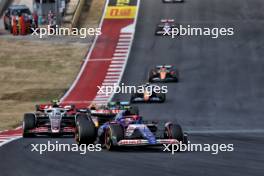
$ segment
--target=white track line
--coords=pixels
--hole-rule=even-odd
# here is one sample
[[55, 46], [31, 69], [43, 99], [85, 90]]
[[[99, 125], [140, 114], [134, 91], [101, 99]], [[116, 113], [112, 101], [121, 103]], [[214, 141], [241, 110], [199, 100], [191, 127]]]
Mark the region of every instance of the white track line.
[[122, 34], [121, 33], [120, 38], [132, 38], [132, 34]]
[[131, 39], [128, 39], [124, 38], [126, 39], [121, 38], [120, 37], [118, 42], [126, 42], [130, 43], [131, 41]]
[[120, 77], [118, 76], [106, 76], [105, 79], [118, 79]]
[[111, 68], [109, 69], [107, 70], [109, 71], [122, 71], [123, 68]]
[[122, 57], [126, 57], [128, 55], [124, 53], [114, 53], [114, 55], [112, 56], [116, 57], [117, 56]]
[[122, 69], [123, 65], [124, 64], [112, 64], [111, 63], [110, 68], [120, 68], [121, 67]]
[[104, 81], [105, 83], [110, 82], [117, 82], [119, 80], [117, 79], [105, 79]]
[[115, 53], [127, 53], [129, 51], [126, 49], [117, 49], [116, 48]]
[[128, 46], [129, 48], [130, 42], [129, 43], [125, 42], [119, 42], [118, 41], [117, 46]]
[[113, 61], [112, 60], [111, 64], [120, 64], [120, 63], [124, 64], [125, 60], [123, 60], [115, 61], [117, 60]]
[[121, 72], [108, 72], [107, 75], [120, 75]]
[[116, 49], [128, 49], [128, 46], [117, 46]]
[[104, 61], [111, 61], [113, 59], [90, 59], [89, 62], [93, 62]]
[[114, 60], [125, 61], [125, 58], [123, 57], [113, 57], [112, 59]]
[[11, 139], [4, 142], [0, 143], [0, 147], [15, 140], [22, 138], [22, 136], [17, 137], [11, 138]]
[[116, 83], [112, 83], [106, 82], [101, 84], [104, 86], [114, 86], [115, 84]]

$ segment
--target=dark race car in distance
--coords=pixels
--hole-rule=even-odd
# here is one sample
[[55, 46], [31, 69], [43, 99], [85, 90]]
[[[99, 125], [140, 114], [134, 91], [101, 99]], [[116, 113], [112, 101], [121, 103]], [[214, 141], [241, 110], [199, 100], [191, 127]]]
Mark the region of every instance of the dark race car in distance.
[[108, 103], [105, 105], [97, 106], [94, 104], [90, 106], [90, 110], [93, 120], [98, 123], [96, 126], [99, 126], [104, 123], [113, 119], [120, 111], [125, 110], [129, 110], [131, 114], [137, 115], [139, 114], [139, 110], [137, 106], [131, 105], [130, 102], [120, 101], [122, 102], [116, 101], [112, 101]]
[[178, 82], [179, 80], [179, 73], [175, 66], [169, 65], [159, 65], [149, 71], [149, 73], [148, 78], [149, 82]]
[[178, 25], [175, 24], [175, 20], [173, 19], [161, 19], [159, 24], [157, 26], [155, 31], [155, 35], [166, 36], [170, 36], [173, 28], [176, 28]]
[[[132, 115], [125, 111], [121, 111], [117, 115], [113, 121], [108, 122], [101, 126], [98, 130], [96, 143], [99, 143], [108, 150], [112, 150], [122, 146], [161, 146], [164, 144], [171, 144], [188, 143], [187, 134], [183, 133], [181, 126], [177, 124], [170, 122], [163, 122], [159, 121], [153, 122], [147, 121], [143, 121], [141, 116], [137, 115]], [[79, 144], [88, 143], [92, 143], [96, 141], [90, 140], [95, 138], [92, 134], [94, 130], [92, 128], [90, 133], [84, 129], [88, 127], [90, 122], [83, 120], [85, 121], [79, 121], [78, 126], [79, 131], [76, 132], [76, 142]]]
[[[148, 83], [141, 85], [137, 87], [137, 91], [131, 94], [130, 102], [133, 103], [161, 103], [165, 102], [166, 98], [166, 93], [164, 93], [160, 86]], [[159, 91], [154, 91], [156, 90], [161, 90]]]

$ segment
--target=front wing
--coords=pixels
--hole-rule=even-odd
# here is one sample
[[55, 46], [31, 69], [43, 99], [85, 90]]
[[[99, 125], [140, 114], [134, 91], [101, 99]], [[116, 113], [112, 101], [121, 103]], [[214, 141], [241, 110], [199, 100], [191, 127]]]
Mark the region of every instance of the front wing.
[[138, 103], [143, 102], [163, 102], [163, 100], [161, 98], [157, 97], [150, 97], [150, 98], [146, 100], [142, 97], [134, 97], [132, 100], [133, 103], [137, 103], [138, 101]]
[[39, 135], [53, 135], [51, 134], [65, 135], [74, 134], [75, 132], [75, 128], [73, 127], [64, 127], [58, 131], [52, 131], [50, 128], [46, 127], [38, 127], [36, 128], [35, 128], [27, 132], [27, 133]]
[[157, 139], [155, 143], [150, 143], [148, 140], [144, 139], [123, 139], [125, 140], [121, 140], [116, 144], [119, 146], [159, 146], [165, 144], [179, 144], [179, 141], [175, 139]]

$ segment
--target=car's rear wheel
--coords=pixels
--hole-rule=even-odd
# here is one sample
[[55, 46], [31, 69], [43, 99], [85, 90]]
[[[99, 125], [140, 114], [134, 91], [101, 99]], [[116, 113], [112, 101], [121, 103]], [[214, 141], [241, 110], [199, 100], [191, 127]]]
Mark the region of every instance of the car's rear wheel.
[[153, 71], [152, 69], [149, 73], [148, 77], [148, 81], [151, 82], [153, 82], [154, 74], [153, 76]]
[[33, 134], [29, 132], [31, 130], [35, 128], [36, 124], [36, 119], [34, 114], [28, 113], [26, 114], [24, 114], [23, 125], [23, 136], [24, 138], [29, 137], [33, 137]]
[[134, 99], [138, 96], [134, 93], [132, 93], [130, 100], [131, 103], [135, 103]]
[[166, 94], [162, 93], [159, 93], [158, 96], [160, 98], [160, 102], [163, 102], [161, 103], [165, 102], [166, 98]]
[[96, 128], [95, 125], [92, 120], [88, 115], [84, 114], [79, 114], [76, 121], [76, 128], [75, 139], [76, 141], [79, 145], [84, 144], [91, 144], [95, 142], [97, 136], [96, 132]]
[[107, 128], [105, 132], [104, 145], [108, 151], [113, 150], [117, 148], [117, 144], [120, 140], [124, 139], [124, 130], [122, 126], [118, 124], [110, 124], [108, 128]]

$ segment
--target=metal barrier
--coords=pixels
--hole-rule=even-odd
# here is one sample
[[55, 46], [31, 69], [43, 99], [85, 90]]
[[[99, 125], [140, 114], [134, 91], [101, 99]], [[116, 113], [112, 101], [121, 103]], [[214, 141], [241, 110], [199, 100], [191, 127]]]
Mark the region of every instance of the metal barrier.
[[82, 10], [85, 4], [85, 1], [87, 0], [79, 0], [78, 4], [76, 8], [71, 22], [71, 26], [72, 28], [77, 27], [79, 19], [81, 15]]
[[0, 15], [4, 14], [3, 13], [3, 9], [4, 10], [8, 2], [8, 0], [0, 0]]

